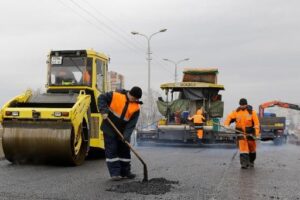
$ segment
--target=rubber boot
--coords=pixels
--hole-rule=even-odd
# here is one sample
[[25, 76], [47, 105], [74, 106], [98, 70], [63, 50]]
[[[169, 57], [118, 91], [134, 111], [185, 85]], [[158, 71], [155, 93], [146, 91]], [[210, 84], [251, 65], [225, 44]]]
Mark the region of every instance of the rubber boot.
[[254, 162], [256, 158], [256, 152], [252, 153], [249, 153], [249, 157], [250, 165], [248, 166], [253, 167], [254, 167]]
[[121, 177], [124, 179], [134, 179], [136, 176], [136, 174], [129, 172], [129, 173]]
[[250, 165], [249, 154], [245, 153], [241, 153], [240, 156], [240, 160], [241, 168], [243, 169], [247, 169], [249, 166]]

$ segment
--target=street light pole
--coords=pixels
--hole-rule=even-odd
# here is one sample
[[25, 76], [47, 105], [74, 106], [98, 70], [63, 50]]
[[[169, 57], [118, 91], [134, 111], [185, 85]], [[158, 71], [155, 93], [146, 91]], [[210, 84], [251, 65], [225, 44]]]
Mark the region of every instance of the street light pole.
[[150, 78], [151, 78], [150, 66], [151, 64], [151, 55], [150, 42], [153, 36], [159, 33], [167, 31], [167, 29], [163, 29], [159, 30], [160, 31], [154, 33], [149, 36], [146, 35], [138, 32], [131, 32], [131, 34], [135, 35], [139, 35], [145, 37], [147, 40], [147, 53], [148, 69], [148, 97], [151, 92]]
[[188, 58], [187, 58], [180, 60], [176, 62], [172, 60], [164, 58], [163, 60], [166, 61], [173, 63], [175, 66], [175, 75], [174, 80], [176, 84], [177, 82], [177, 70], [178, 64], [182, 62], [187, 61], [190, 59]]
[[159, 33], [167, 31], [167, 29], [162, 29], [154, 33], [149, 36], [146, 35], [138, 32], [132, 31], [131, 34], [135, 35], [139, 35], [145, 37], [147, 40], [147, 52], [148, 70], [148, 84], [147, 88], [148, 96], [147, 100], [148, 104], [148, 109], [147, 116], [148, 126], [150, 123], [150, 117], [151, 99], [152, 96], [151, 91], [151, 82], [150, 84], [151, 77], [151, 73], [150, 69], [151, 63], [151, 55], [150, 42], [153, 36]]

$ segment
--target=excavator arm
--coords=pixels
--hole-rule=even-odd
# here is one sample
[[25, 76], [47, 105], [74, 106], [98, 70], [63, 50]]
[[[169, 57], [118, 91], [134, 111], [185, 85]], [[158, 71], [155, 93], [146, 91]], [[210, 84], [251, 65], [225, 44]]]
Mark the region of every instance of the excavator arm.
[[269, 101], [271, 102], [266, 102], [260, 105], [259, 108], [259, 116], [262, 117], [264, 116], [264, 109], [270, 107], [278, 106], [283, 108], [287, 108], [295, 110], [299, 110], [300, 112], [300, 106], [295, 104], [288, 103], [279, 101]]

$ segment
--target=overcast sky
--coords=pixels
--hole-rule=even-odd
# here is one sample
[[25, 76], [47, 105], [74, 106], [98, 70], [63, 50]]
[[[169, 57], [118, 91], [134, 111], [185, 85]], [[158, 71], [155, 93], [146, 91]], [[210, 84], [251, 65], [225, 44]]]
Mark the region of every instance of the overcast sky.
[[145, 91], [147, 87], [147, 68], [146, 55], [147, 41], [144, 37], [131, 35], [130, 31], [137, 31], [144, 34], [149, 35], [163, 28], [168, 28], [166, 32], [155, 35], [151, 41], [151, 49], [153, 53], [153, 60], [151, 64], [151, 87], [160, 92], [159, 85], [165, 82], [172, 82], [174, 78], [174, 65], [161, 59], [166, 58], [176, 61], [186, 58], [191, 60], [181, 63], [178, 68], [181, 80], [183, 67], [219, 67], [219, 83], [224, 85], [226, 90], [222, 92], [226, 114], [237, 106], [239, 98], [244, 97], [256, 108], [262, 102], [273, 100], [279, 100], [294, 103], [300, 103], [300, 69], [299, 65], [300, 55], [300, 1], [296, 0], [165, 0], [111, 0], [107, 1], [95, 0], [30, 0], [22, 1], [12, 0], [6, 1], [0, 0], [0, 100], [1, 105], [28, 88], [44, 88], [46, 81], [46, 56], [50, 49], [81, 49], [92, 48], [97, 51], [103, 52], [111, 57], [110, 69], [125, 75], [126, 88], [139, 84]]

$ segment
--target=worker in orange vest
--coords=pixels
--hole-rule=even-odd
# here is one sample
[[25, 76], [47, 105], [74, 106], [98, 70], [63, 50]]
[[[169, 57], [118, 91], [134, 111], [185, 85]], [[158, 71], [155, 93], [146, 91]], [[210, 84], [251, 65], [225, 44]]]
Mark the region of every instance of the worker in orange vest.
[[203, 115], [203, 111], [202, 107], [196, 111], [196, 114], [191, 117], [187, 118], [190, 120], [193, 120], [194, 125], [197, 130], [197, 137], [200, 139], [204, 138], [203, 137], [203, 125], [205, 118]]
[[258, 138], [260, 133], [259, 124], [259, 120], [257, 114], [252, 108], [252, 106], [248, 105], [247, 101], [245, 98], [241, 98], [239, 102], [239, 107], [234, 111], [227, 116], [227, 118], [224, 123], [224, 126], [228, 127], [231, 123], [235, 122], [236, 127], [236, 130], [242, 131], [244, 133], [242, 137], [238, 137], [238, 143], [240, 154], [240, 161], [241, 167], [242, 169], [246, 169], [249, 167], [254, 167], [254, 162], [256, 158], [256, 144], [255, 140], [257, 136]]
[[85, 70], [83, 73], [83, 84], [90, 85], [91, 78], [90, 74], [88, 70]]
[[100, 128], [104, 132], [105, 153], [106, 161], [109, 172], [112, 180], [118, 181], [124, 178], [133, 179], [136, 175], [131, 172], [131, 159], [130, 150], [128, 146], [120, 139], [111, 125], [105, 118], [109, 118], [116, 126], [123, 135], [125, 140], [130, 143], [130, 138], [133, 131], [137, 123], [140, 113], [140, 104], [143, 104], [139, 100], [142, 96], [142, 91], [140, 87], [135, 86], [129, 91], [125, 90], [121, 90], [113, 92], [109, 92], [101, 94], [98, 100], [98, 105], [100, 112], [102, 115], [103, 121]]

